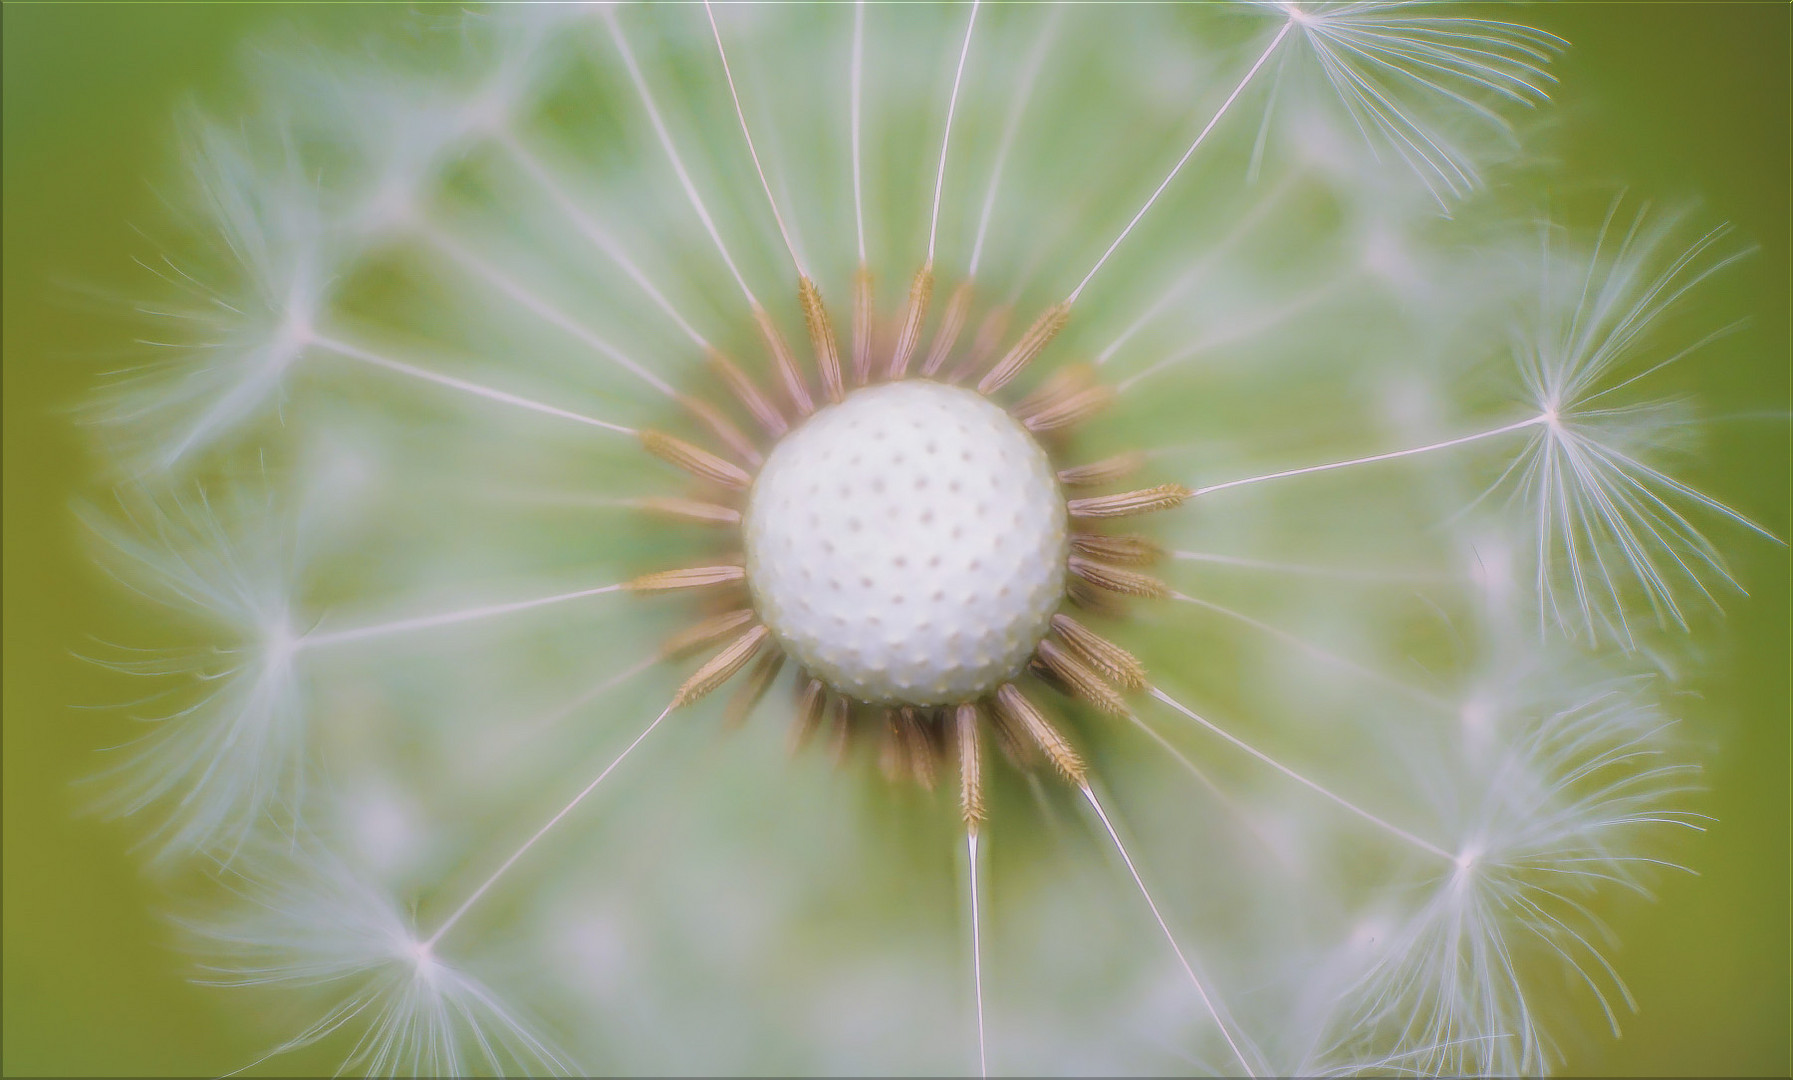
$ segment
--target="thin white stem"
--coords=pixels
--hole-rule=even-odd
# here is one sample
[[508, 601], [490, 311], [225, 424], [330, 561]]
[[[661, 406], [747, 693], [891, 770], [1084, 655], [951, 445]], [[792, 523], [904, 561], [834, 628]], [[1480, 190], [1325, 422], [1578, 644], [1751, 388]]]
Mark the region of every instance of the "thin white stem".
[[1454, 706], [1441, 698], [1322, 648], [1292, 633], [1243, 613], [1210, 601], [1173, 591], [1169, 596], [1173, 600], [1198, 606], [1243, 623], [1300, 649], [1308, 654], [1369, 681], [1382, 685], [1431, 708], [1447, 713], [1454, 712]]
[[932, 266], [935, 258], [938, 218], [941, 200], [948, 149], [962, 77], [981, 0], [973, 0], [959, 57], [949, 102], [949, 106], [938, 165], [931, 215], [926, 264]]
[[1222, 788], [1173, 743], [1136, 713], [1129, 711], [1127, 715], [1130, 722], [1149, 737], [1197, 780], [1217, 803], [1233, 816], [1263, 850], [1270, 853], [1292, 872], [1300, 870], [1286, 851], [1282, 849], [1247, 808], [1226, 794]]
[[424, 948], [431, 948], [507, 873], [516, 862], [599, 786], [657, 727], [672, 710], [673, 706], [668, 705], [626, 748], [569, 802], [556, 813], [513, 853], [451, 913], [423, 943]]
[[600, 224], [576, 202], [535, 153], [507, 130], [499, 134], [496, 139], [527, 175], [543, 189], [583, 236], [597, 247], [609, 258], [701, 349], [708, 351], [712, 346], [674, 306]]
[[967, 277], [976, 277], [986, 236], [992, 217], [1000, 182], [1008, 156], [1018, 132], [1025, 107], [1031, 98], [1033, 87], [1057, 31], [1063, 8], [1054, 4], [1027, 59], [1002, 133], [981, 211], [967, 273]]
[[435, 372], [379, 354], [347, 342], [330, 337], [314, 335], [309, 343], [340, 356], [497, 402], [627, 435], [639, 434], [636, 429], [602, 420], [546, 404], [459, 378]]
[[667, 382], [615, 347], [587, 327], [560, 310], [499, 269], [489, 261], [441, 229], [433, 226], [422, 226], [419, 231], [424, 238], [447, 254], [469, 272], [485, 281], [539, 318], [603, 356], [669, 398], [677, 398], [677, 393]]
[[583, 598], [619, 592], [626, 587], [622, 584], [611, 584], [603, 586], [576, 590], [526, 600], [483, 605], [451, 611], [332, 631], [310, 633], [298, 639], [297, 647], [314, 648], [460, 624], [562, 603]]
[[1357, 276], [1352, 273], [1343, 274], [1310, 288], [1275, 307], [1255, 312], [1252, 316], [1218, 327], [1203, 337], [1116, 384], [1116, 393], [1127, 393], [1138, 383], [1165, 370], [1208, 352], [1252, 338], [1267, 331], [1280, 327], [1297, 316], [1333, 297]]
[[1064, 245], [1065, 238], [1073, 233], [1086, 218], [1088, 209], [1095, 200], [1089, 191], [1069, 196], [1052, 216], [1047, 227], [1036, 227], [1032, 229], [1030, 250], [1017, 260], [1017, 268], [1008, 274], [1013, 280], [1012, 286], [1001, 302], [1001, 306], [1013, 307], [1033, 284], [1033, 280]]
[[1358, 458], [1287, 470], [1229, 481], [1195, 489], [1192, 494], [1196, 496], [1267, 481], [1398, 459], [1466, 444], [1547, 423], [1554, 419], [1547, 414], [1540, 415], [1488, 430], [1427, 445]]
[[1294, 185], [1295, 175], [1284, 178], [1237, 221], [1229, 232], [1206, 251], [1130, 325], [1113, 341], [1096, 355], [1093, 362], [1098, 367], [1102, 366], [1140, 330], [1154, 319], [1211, 270], [1221, 256], [1233, 247], [1268, 216], [1268, 212]]
[[855, 218], [859, 265], [864, 266], [867, 260], [862, 183], [862, 161], [860, 137], [861, 129], [865, 0], [856, 0], [850, 71], [850, 132]]
[[162, 468], [170, 469], [195, 446], [214, 435], [227, 422], [226, 418], [268, 394], [278, 383], [292, 363], [302, 354], [304, 342], [296, 336], [291, 345], [269, 362], [261, 364], [214, 401], [180, 440], [168, 448], [161, 457]]
[[1293, 24], [1293, 20], [1285, 21], [1264, 51], [1229, 95], [1169, 173], [1082, 280], [1066, 299], [1073, 304], [1090, 281], [1158, 199], [1281, 43]]
[[665, 659], [656, 652], [651, 654], [587, 687], [575, 697], [524, 719], [507, 720], [490, 725], [462, 757], [461, 775], [450, 783], [476, 782], [489, 779], [499, 771], [506, 770], [505, 775], [517, 775], [517, 769], [532, 767], [535, 754], [524, 755], [525, 750], [539, 750], [538, 740], [545, 738], [552, 729], [610, 691], [656, 667]]
[[1420, 850], [1454, 863], [1458, 858], [1443, 848], [1387, 821], [1290, 768], [1186, 707], [1156, 686], [1147, 689], [1151, 696], [1292, 780], [1327, 798], [1345, 809]]
[[1277, 573], [1345, 580], [1388, 582], [1419, 583], [1456, 580], [1458, 576], [1442, 573], [1422, 573], [1386, 570], [1346, 568], [1256, 559], [1236, 556], [1180, 550], [1167, 552], [1174, 559]]
[[978, 878], [979, 874], [979, 831], [974, 823], [967, 827], [967, 844], [973, 967], [979, 1056], [981, 1077], [988, 1077], [981, 956], [980, 904]]
[[704, 0], [705, 11], [712, 30], [727, 83], [746, 143], [781, 236], [800, 276], [808, 276], [774, 197], [753, 141], [744, 113], [713, 11], [711, 0]]
[[1080, 785], [1080, 790], [1094, 810], [1123, 861], [1164, 936], [1207, 1010], [1214, 1020], [1229, 1048], [1247, 1076], [1253, 1077], [1257, 1075], [1236, 1041], [1219, 1006], [1195, 971], [1158, 908], [1120, 837], [1090, 785], [1086, 782]]
[[610, 6], [600, 4], [599, 11], [622, 58], [663, 148], [687, 197], [716, 247], [720, 256], [752, 307], [758, 307], [759, 303], [728, 251], [675, 146], [652, 96], [645, 79]]
[[[500, 736], [493, 743], [500, 746], [519, 746], [541, 735], [545, 730], [558, 724], [606, 693], [644, 673], [663, 661], [663, 657], [652, 654], [588, 687], [572, 699], [527, 720], [501, 728]], [[476, 768], [486, 767], [475, 763]]]
[[1127, 715], [1130, 722], [1150, 738], [1203, 786], [1211, 796], [1229, 812], [1235, 815], [1246, 829], [1252, 833], [1269, 851], [1272, 847], [1262, 830], [1242, 806], [1225, 794], [1219, 785], [1174, 744], [1131, 710]]

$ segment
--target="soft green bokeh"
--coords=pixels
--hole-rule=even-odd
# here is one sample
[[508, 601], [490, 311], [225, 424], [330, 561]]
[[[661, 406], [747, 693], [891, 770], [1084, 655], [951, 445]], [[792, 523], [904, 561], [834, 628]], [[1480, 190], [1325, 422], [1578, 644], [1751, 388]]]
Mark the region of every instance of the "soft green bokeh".
[[[130, 736], [118, 714], [73, 708], [123, 699], [129, 689], [76, 658], [90, 635], [128, 641], [152, 616], [130, 608], [83, 554], [67, 507], [99, 470], [68, 413], [102, 372], [137, 359], [122, 310], [144, 289], [132, 256], [151, 258], [157, 248], [132, 227], [160, 228], [168, 217], [154, 188], [173, 174], [175, 106], [191, 91], [228, 114], [244, 35], [286, 21], [351, 29], [391, 13], [360, 5], [316, 8], [8, 4], [5, 10], [5, 775], [5, 1071], [9, 1073], [217, 1073], [243, 1065], [290, 1024], [250, 1025], [228, 996], [187, 983], [191, 968], [158, 915], [165, 898], [128, 850], [132, 830], [77, 815], [83, 795], [73, 782], [100, 766], [93, 749]], [[1679, 379], [1717, 420], [1692, 483], [1780, 531], [1788, 526], [1788, 7], [1781, 5], [1575, 4], [1517, 13], [1575, 43], [1560, 66], [1558, 176], [1567, 188], [1629, 183], [1637, 194], [1670, 200], [1699, 195], [1709, 218], [1729, 220], [1763, 249], [1742, 271], [1725, 276], [1726, 309], [1752, 313], [1750, 327], [1702, 355]], [[1752, 598], [1726, 598], [1728, 618], [1697, 623], [1698, 667], [1681, 710], [1705, 747], [1714, 830], [1676, 853], [1702, 874], [1665, 878], [1656, 905], [1621, 905], [1614, 958], [1641, 1005], [1618, 1044], [1597, 1033], [1565, 1038], [1569, 1072], [1779, 1074], [1789, 1072], [1789, 612], [1787, 551], [1733, 532], [1719, 534]], [[286, 1063], [294, 1069], [329, 1067], [313, 1055]]]

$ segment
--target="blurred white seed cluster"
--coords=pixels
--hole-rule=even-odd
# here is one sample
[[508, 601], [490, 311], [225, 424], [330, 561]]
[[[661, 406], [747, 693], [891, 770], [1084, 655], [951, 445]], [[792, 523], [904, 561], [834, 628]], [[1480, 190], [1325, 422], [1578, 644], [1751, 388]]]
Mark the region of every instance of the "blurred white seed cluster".
[[[1650, 382], [1708, 335], [1693, 289], [1742, 251], [1728, 236], [1615, 203], [1604, 216], [1539, 226], [1554, 180], [1524, 149], [1562, 41], [1523, 26], [1407, 3], [1249, 5], [722, 5], [520, 5], [442, 19], [394, 12], [391, 36], [348, 52], [282, 41], [258, 56], [262, 101], [251, 113], [191, 122], [192, 228], [157, 269], [158, 360], [109, 387], [95, 407], [118, 467], [117, 503], [82, 510], [121, 581], [168, 611], [166, 638], [104, 659], [157, 681], [149, 734], [116, 754], [107, 790], [173, 871], [218, 879], [218, 905], [183, 920], [213, 977], [281, 996], [280, 1014], [306, 1017], [279, 1050], [330, 1039], [354, 1071], [970, 1072], [983, 1017], [991, 1072], [1543, 1072], [1555, 1061], [1550, 1018], [1627, 1013], [1598, 912], [1673, 855], [1694, 774], [1662, 702], [1688, 607], [1730, 584], [1717, 544], [1755, 528], [1668, 472], [1686, 418]], [[1197, 491], [1157, 526], [1174, 595], [1102, 624], [1153, 672], [1128, 721], [1076, 711], [1067, 722], [1134, 858], [1123, 865], [1086, 805], [1037, 770], [996, 768], [984, 848], [981, 1001], [974, 996], [953, 800], [884, 784], [863, 762], [784, 752], [785, 688], [736, 731], [710, 706], [662, 712], [687, 667], [658, 653], [683, 612], [616, 584], [698, 550], [690, 534], [639, 511], [682, 484], [633, 437], [650, 426], [706, 439], [682, 404], [711, 392], [713, 350], [767, 375], [755, 308], [802, 341], [792, 256], [843, 314], [863, 264], [888, 322], [921, 263], [972, 298], [960, 351], [995, 350], [1068, 295], [1071, 316], [1030, 377], [1087, 362], [1117, 391], [1112, 408], [1076, 434], [1079, 455], [1143, 452], [1150, 475]]]

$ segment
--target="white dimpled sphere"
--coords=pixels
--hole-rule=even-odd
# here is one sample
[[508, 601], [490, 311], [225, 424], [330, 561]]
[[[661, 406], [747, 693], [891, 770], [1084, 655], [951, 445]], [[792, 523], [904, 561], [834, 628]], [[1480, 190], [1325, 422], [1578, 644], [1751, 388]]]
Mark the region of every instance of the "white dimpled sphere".
[[974, 391], [932, 382], [911, 380], [863, 388], [815, 414], [776, 445], [753, 484], [744, 524], [748, 578], [760, 617], [792, 659], [836, 690], [863, 702], [939, 706], [978, 698], [1018, 672], [1044, 635], [1063, 595], [1067, 539], [1067, 513], [1050, 461], [1022, 424]]

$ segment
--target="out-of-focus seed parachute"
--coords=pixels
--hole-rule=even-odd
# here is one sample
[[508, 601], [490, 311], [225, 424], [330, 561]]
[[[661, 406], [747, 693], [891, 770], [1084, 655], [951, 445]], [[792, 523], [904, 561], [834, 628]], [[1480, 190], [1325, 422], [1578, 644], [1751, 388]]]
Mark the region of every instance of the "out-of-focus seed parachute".
[[1478, 187], [1486, 134], [1511, 137], [1514, 128], [1502, 108], [1531, 108], [1543, 103], [1555, 81], [1548, 66], [1566, 42], [1548, 33], [1511, 22], [1440, 13], [1422, 3], [1390, 2], [1279, 4], [1309, 50], [1313, 62], [1362, 135], [1376, 148], [1406, 164], [1445, 210]]
[[[207, 865], [239, 912], [186, 920], [228, 983], [288, 987], [317, 1017], [276, 1052], [331, 1045], [352, 1069], [381, 1072], [1541, 1072], [1556, 1062], [1550, 1028], [1630, 1005], [1598, 920], [1615, 888], [1642, 890], [1688, 810], [1691, 771], [1663, 702], [1691, 596], [1732, 578], [1700, 523], [1760, 527], [1672, 476], [1652, 376], [1699, 354], [1664, 345], [1663, 322], [1699, 323], [1700, 285], [1739, 251], [1718, 228], [1679, 248], [1670, 216], [1558, 224], [1536, 254], [1545, 169], [1524, 150], [1561, 41], [1539, 30], [1420, 3], [1258, 5], [521, 5], [440, 18], [391, 12], [394, 33], [353, 53], [276, 41], [262, 55], [259, 112], [189, 125], [194, 227], [153, 269], [154, 360], [116, 378], [94, 405], [119, 467], [119, 509], [82, 511], [119, 579], [170, 611], [168, 640], [100, 659], [158, 682], [150, 731], [106, 784], [168, 862]], [[859, 701], [787, 658], [753, 597], [740, 523], [769, 446], [857, 387], [906, 377], [952, 382], [1006, 409], [1049, 461], [1065, 595], [1020, 666], [953, 699]], [[959, 777], [959, 804], [874, 779], [872, 759], [890, 776]], [[843, 765], [785, 753], [776, 715]]]

